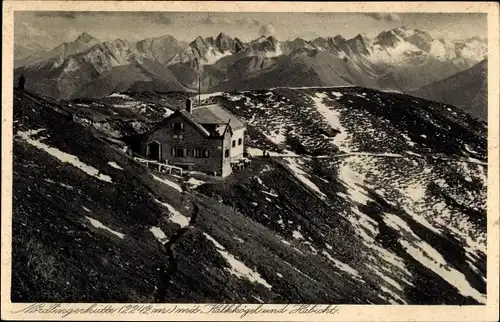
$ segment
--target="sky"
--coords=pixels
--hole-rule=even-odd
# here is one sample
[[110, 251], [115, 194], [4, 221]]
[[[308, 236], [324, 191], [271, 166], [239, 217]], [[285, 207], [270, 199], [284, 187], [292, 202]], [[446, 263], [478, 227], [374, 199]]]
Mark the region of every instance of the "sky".
[[73, 41], [81, 32], [86, 32], [103, 41], [119, 38], [134, 41], [152, 37], [171, 35], [180, 40], [190, 42], [198, 36], [206, 37], [211, 36], [215, 37], [220, 31], [246, 42], [262, 35], [272, 35], [281, 40], [300, 38], [311, 39], [318, 37], [333, 37], [339, 34], [346, 38], [351, 38], [362, 32], [372, 37], [383, 31], [402, 26], [428, 30], [450, 39], [461, 39], [476, 36], [487, 38], [487, 15], [478, 13], [318, 13], [276, 13], [244, 12], [224, 13], [214, 12], [107, 12], [45, 11], [16, 11], [14, 17], [14, 43], [21, 45], [34, 43], [50, 48], [64, 42]]

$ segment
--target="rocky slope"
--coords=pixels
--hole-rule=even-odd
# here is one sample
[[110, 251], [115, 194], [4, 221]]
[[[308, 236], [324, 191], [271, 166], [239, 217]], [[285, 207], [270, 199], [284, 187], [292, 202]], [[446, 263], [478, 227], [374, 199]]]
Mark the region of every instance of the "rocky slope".
[[[162, 94], [144, 93], [113, 94], [103, 99], [58, 103], [32, 93], [14, 92], [13, 301], [138, 302], [354, 303], [463, 304], [486, 303], [486, 127], [457, 108], [404, 95], [355, 87], [339, 88], [291, 88], [206, 95], [202, 98], [218, 101], [248, 124], [247, 151], [257, 156], [265, 148], [272, 150], [273, 158], [253, 158], [252, 166], [223, 180], [183, 178], [156, 173], [141, 166], [121, 151], [118, 138], [153, 124], [185, 98], [183, 93]], [[136, 117], [137, 126], [118, 127]]]
[[[433, 36], [428, 31], [401, 27], [385, 31], [373, 38], [360, 34], [351, 39], [345, 39], [341, 35], [311, 40], [298, 39], [290, 40], [279, 40], [272, 36], [258, 38], [246, 43], [222, 33], [214, 37], [196, 37], [189, 45], [169, 36], [147, 39], [132, 44], [121, 39], [100, 43], [90, 35], [84, 34], [72, 43], [62, 45], [46, 53], [37, 54], [37, 58], [16, 69], [15, 78], [23, 72], [29, 76], [27, 86], [32, 90], [57, 98], [72, 98], [76, 96], [99, 97], [123, 90], [197, 90], [200, 79], [202, 91], [254, 89], [291, 86], [332, 86], [353, 85], [408, 92], [455, 74], [468, 68], [486, 57], [486, 40], [477, 38], [453, 41]], [[135, 68], [146, 60], [168, 78], [167, 83], [160, 77], [150, 77]], [[118, 74], [129, 68], [125, 83], [105, 73], [115, 74], [111, 67], [120, 66]]]
[[144, 56], [157, 61], [163, 64], [171, 60], [177, 53], [181, 51], [186, 47], [187, 43], [178, 40], [172, 36], [167, 35], [162, 37], [150, 38], [139, 41], [136, 44], [136, 48], [139, 53]]
[[[367, 254], [365, 263], [343, 259], [359, 272], [365, 270], [395, 282], [392, 286], [405, 289], [417, 279], [420, 286], [411, 290], [410, 300], [431, 303], [448, 292], [446, 282], [462, 294], [475, 294], [477, 301], [484, 301], [484, 281], [486, 198], [486, 127], [455, 107], [433, 103], [398, 94], [381, 92], [354, 87], [334, 89], [279, 89], [268, 91], [222, 94], [218, 98], [226, 107], [244, 119], [250, 127], [250, 143], [279, 151], [283, 150], [280, 163], [292, 171], [298, 181], [307, 186], [310, 192], [324, 202], [333, 213], [320, 215], [318, 210], [293, 215], [286, 209], [292, 209], [285, 183], [269, 182], [259, 176], [263, 183], [262, 197], [267, 198], [277, 205], [263, 203], [253, 204], [258, 195], [252, 188], [252, 179], [216, 190], [228, 204], [307, 246], [312, 253], [323, 252], [315, 246], [332, 233], [317, 216], [324, 218], [345, 218], [354, 230], [352, 241], [328, 243], [333, 247], [355, 242], [361, 254]], [[380, 263], [385, 263], [387, 270], [378, 270]], [[274, 193], [280, 197], [271, 198], [265, 191]], [[370, 252], [376, 249], [380, 254], [374, 256]], [[405, 285], [408, 276], [410, 283]]]
[[439, 81], [423, 87], [411, 93], [413, 95], [431, 100], [453, 105], [458, 107], [475, 117], [483, 121], [487, 122], [488, 108], [488, 76], [487, 71], [488, 63], [486, 59], [466, 70]]

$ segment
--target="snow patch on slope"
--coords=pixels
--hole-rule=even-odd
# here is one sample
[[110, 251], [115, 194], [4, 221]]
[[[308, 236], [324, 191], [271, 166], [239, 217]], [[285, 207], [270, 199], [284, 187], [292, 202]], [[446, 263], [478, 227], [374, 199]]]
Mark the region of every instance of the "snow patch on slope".
[[152, 175], [154, 179], [162, 183], [171, 187], [180, 192], [182, 192], [182, 190], [181, 186], [174, 182], [163, 178], [161, 178], [155, 175]]
[[125, 94], [117, 93], [113, 93], [109, 95], [106, 97], [115, 98], [119, 98], [129, 100], [133, 99], [131, 97]]
[[472, 297], [480, 303], [486, 303], [486, 295], [482, 294], [471, 286], [464, 275], [464, 274], [447, 265], [446, 261], [439, 252], [438, 252], [428, 244], [422, 241], [413, 245], [403, 239], [400, 242], [408, 254], [425, 266], [432, 270], [457, 289], [463, 295]]
[[276, 46], [276, 50], [274, 51], [267, 51], [263, 54], [267, 57], [270, 58], [281, 56], [283, 53], [281, 49], [281, 45], [278, 43]]
[[[377, 186], [376, 192], [390, 202], [392, 200], [400, 206], [414, 220], [438, 235], [442, 235], [442, 229], [447, 229], [466, 240], [465, 248], [469, 258], [473, 260], [477, 251], [485, 252], [484, 243], [480, 236], [475, 236], [474, 229], [468, 222], [466, 218], [458, 213], [454, 216], [447, 210], [446, 202], [438, 203], [438, 199], [429, 194], [426, 187], [432, 181], [443, 189], [447, 189], [445, 180], [434, 180], [432, 168], [425, 167], [421, 170], [413, 169], [414, 173], [402, 177], [396, 181], [392, 180], [390, 185]], [[485, 296], [471, 286], [463, 273], [449, 266], [440, 253], [416, 234], [403, 218], [391, 213], [386, 212], [381, 215], [386, 225], [401, 233], [399, 242], [412, 257], [439, 275], [451, 285], [457, 288], [462, 295], [472, 297], [480, 303], [485, 303]], [[390, 169], [380, 168], [377, 160], [368, 155], [351, 155], [339, 165], [339, 178], [349, 192], [348, 197], [352, 200], [364, 205], [371, 200], [367, 193], [366, 188], [375, 188], [367, 178], [374, 178], [378, 181], [391, 175]], [[351, 222], [355, 223], [359, 226], [365, 225], [360, 219], [367, 216], [353, 207], [356, 218], [350, 218]], [[361, 237], [368, 242], [374, 239], [365, 233], [362, 228], [357, 231]], [[471, 261], [467, 264], [477, 273], [477, 269]], [[383, 274], [390, 285], [394, 284], [387, 275]], [[454, 200], [463, 200], [465, 198], [456, 196]], [[377, 275], [382, 272], [375, 270]], [[429, 210], [429, 203], [433, 209]], [[454, 223], [450, 221], [453, 217]], [[476, 237], [475, 241], [472, 236]]]
[[205, 181], [199, 180], [192, 177], [186, 182], [193, 188], [193, 189], [205, 183]]
[[269, 134], [264, 133], [264, 134], [269, 140], [278, 145], [284, 144], [286, 140], [286, 137], [282, 128], [277, 129], [279, 130], [273, 131]]
[[[283, 157], [294, 157], [298, 156], [296, 153], [289, 151], [286, 150], [281, 153], [270, 151], [266, 151], [268, 152], [270, 156]], [[253, 156], [262, 156], [264, 151], [262, 149], [249, 147], [248, 146], [247, 151], [248, 153]]]
[[332, 262], [333, 262], [336, 267], [354, 277], [364, 282], [361, 278], [361, 276], [359, 272], [347, 264], [344, 263], [338, 260], [331, 256], [328, 252], [325, 251], [321, 252]]
[[404, 61], [415, 54], [422, 53], [422, 51], [414, 45], [406, 41], [402, 40], [393, 47], [383, 47], [379, 45], [375, 45], [372, 50], [371, 57], [372, 61], [378, 63], [384, 62], [387, 63], [404, 63]]
[[308, 177], [308, 174], [302, 169], [301, 165], [301, 161], [296, 158], [285, 158], [283, 159], [287, 161], [289, 167], [296, 178], [305, 185], [316, 193], [320, 198], [324, 200], [326, 199], [326, 195], [320, 190], [318, 186], [311, 181]]
[[251, 269], [242, 262], [235, 258], [233, 255], [226, 251], [224, 247], [219, 243], [211, 236], [206, 233], [203, 233], [206, 238], [213, 243], [219, 253], [227, 262], [231, 266], [227, 270], [233, 275], [239, 278], [243, 278], [247, 279], [252, 282], [261, 284], [262, 285], [269, 289], [273, 288], [267, 281], [262, 278], [260, 274]]
[[162, 202], [156, 199], [155, 200], [156, 202], [167, 208], [171, 215], [169, 218], [169, 220], [177, 224], [183, 228], [188, 226], [189, 224], [189, 219], [168, 203]]
[[154, 235], [161, 244], [164, 244], [168, 242], [168, 239], [164, 232], [161, 229], [161, 228], [153, 226], [153, 227], [150, 228], [150, 232]]
[[103, 229], [117, 236], [122, 239], [124, 238], [125, 234], [121, 233], [118, 232], [104, 225], [99, 221], [90, 217], [86, 216], [85, 218], [89, 220], [92, 225], [96, 228]]
[[203, 62], [208, 65], [210, 65], [214, 64], [219, 60], [224, 57], [232, 55], [233, 54], [229, 51], [221, 52], [217, 50], [212, 47], [210, 47], [206, 54], [203, 58], [202, 62]]
[[343, 127], [340, 121], [340, 113], [323, 103], [324, 100], [328, 98], [326, 94], [322, 93], [316, 93], [316, 96], [311, 96], [311, 98], [314, 102], [316, 106], [318, 111], [325, 119], [328, 124], [334, 129], [341, 131], [333, 138], [332, 143], [340, 147], [343, 152], [350, 152], [347, 142], [348, 144], [349, 135], [347, 129]]
[[124, 169], [117, 164], [117, 163], [111, 161], [107, 163], [109, 164], [107, 165], [109, 165], [114, 168], [119, 170], [123, 170]]
[[31, 136], [34, 135], [43, 130], [42, 128], [38, 130], [30, 131], [18, 131], [16, 134], [28, 143], [35, 147], [44, 151], [64, 163], [68, 163], [89, 175], [98, 179], [105, 182], [111, 183], [112, 181], [111, 177], [107, 175], [101, 174], [99, 170], [79, 160], [79, 158], [75, 156], [43, 143], [39, 140], [32, 139]]

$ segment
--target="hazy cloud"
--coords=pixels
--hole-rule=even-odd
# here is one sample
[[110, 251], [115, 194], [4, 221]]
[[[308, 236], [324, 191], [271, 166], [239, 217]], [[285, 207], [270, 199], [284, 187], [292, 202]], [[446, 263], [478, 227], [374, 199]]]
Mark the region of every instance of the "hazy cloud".
[[394, 13], [388, 13], [374, 12], [372, 13], [364, 13], [364, 15], [372, 18], [376, 20], [391, 21], [400, 21], [401, 19], [399, 15]]
[[16, 22], [15, 25], [15, 31], [16, 35], [22, 36], [30, 38], [41, 38], [50, 37], [50, 35], [44, 30], [36, 27], [32, 24], [28, 22], [22, 22], [18, 24]]
[[209, 25], [229, 25], [233, 28], [244, 28], [250, 30], [251, 34], [255, 34], [267, 36], [273, 35], [277, 32], [272, 24], [265, 24], [255, 19], [249, 17], [241, 18], [232, 18], [217, 16], [211, 14], [207, 16], [200, 19], [199, 21], [204, 24]]
[[75, 19], [77, 15], [76, 12], [68, 11], [35, 11], [34, 13], [36, 17], [47, 17], [51, 18], [58, 17], [71, 19]]
[[229, 18], [224, 17], [208, 16], [201, 20], [202, 23], [207, 24], [235, 24], [236, 22], [236, 21]]
[[75, 19], [81, 17], [87, 18], [90, 17], [101, 17], [114, 18], [133, 17], [140, 18], [147, 22], [158, 24], [171, 24], [171, 19], [169, 13], [159, 12], [125, 12], [103, 11], [35, 11], [34, 13], [35, 17], [62, 18], [71, 19]]
[[172, 22], [171, 18], [170, 17], [167, 13], [157, 12], [144, 12], [143, 14], [142, 12], [142, 17], [146, 20], [148, 20], [154, 23], [161, 24], [171, 24]]
[[269, 36], [273, 35], [277, 32], [272, 24], [265, 24], [267, 25], [262, 25], [259, 30], [260, 35]]
[[486, 14], [442, 13], [411, 13], [357, 12], [353, 13], [341, 12], [290, 13], [280, 12], [244, 12], [209, 12], [129, 11], [53, 11], [15, 11], [14, 30], [17, 44], [34, 42], [46, 46], [55, 46], [75, 35], [71, 28], [79, 32], [87, 32], [102, 40], [157, 37], [169, 34], [183, 41], [191, 41], [198, 36], [209, 37], [223, 31], [244, 41], [249, 41], [263, 34], [270, 35], [282, 39], [327, 37], [338, 34], [350, 39], [359, 33], [366, 33], [371, 37], [390, 27], [394, 27], [404, 21], [404, 25], [411, 29], [415, 28], [439, 31], [453, 31], [453, 38], [468, 38], [472, 36], [486, 36], [487, 28]]
[[27, 22], [18, 22], [14, 21], [14, 35], [15, 39], [14, 42], [21, 45], [31, 43], [35, 43], [40, 45], [43, 47], [47, 47], [47, 44], [50, 44], [54, 41], [53, 36], [43, 29], [39, 28], [31, 23]]
[[202, 23], [211, 25], [214, 24], [219, 24], [234, 25], [250, 27], [261, 27], [262, 25], [258, 20], [250, 18], [238, 19], [232, 19], [225, 17], [221, 17], [210, 15], [206, 17], [204, 17], [201, 21]]
[[251, 27], [257, 27], [261, 26], [261, 23], [257, 20], [250, 18], [243, 18], [245, 19], [240, 19], [236, 20], [236, 22], [237, 24], [246, 26]]

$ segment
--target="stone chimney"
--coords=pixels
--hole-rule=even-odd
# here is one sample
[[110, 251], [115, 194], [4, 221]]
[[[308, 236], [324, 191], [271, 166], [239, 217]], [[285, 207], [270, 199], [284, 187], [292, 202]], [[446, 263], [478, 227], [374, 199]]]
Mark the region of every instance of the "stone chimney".
[[186, 101], [186, 111], [191, 114], [192, 112], [192, 102], [190, 98], [187, 98]]

